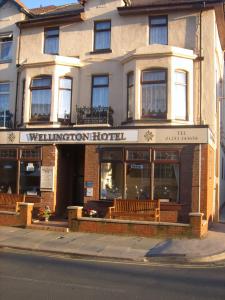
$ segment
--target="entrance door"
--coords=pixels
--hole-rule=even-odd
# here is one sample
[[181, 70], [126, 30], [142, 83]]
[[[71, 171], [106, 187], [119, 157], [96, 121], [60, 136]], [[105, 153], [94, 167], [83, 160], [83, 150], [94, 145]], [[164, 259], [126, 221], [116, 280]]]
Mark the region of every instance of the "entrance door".
[[84, 195], [84, 163], [85, 145], [59, 145], [58, 148], [58, 181], [58, 185], [56, 205], [56, 210], [57, 214], [62, 216], [67, 214], [66, 210], [67, 206], [76, 205], [83, 205]]

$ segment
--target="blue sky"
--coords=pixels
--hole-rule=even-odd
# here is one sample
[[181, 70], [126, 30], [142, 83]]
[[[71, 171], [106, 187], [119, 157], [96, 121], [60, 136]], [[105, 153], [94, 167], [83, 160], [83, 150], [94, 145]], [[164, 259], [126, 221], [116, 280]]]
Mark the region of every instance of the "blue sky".
[[25, 4], [28, 8], [40, 7], [40, 5], [44, 6], [53, 5], [62, 5], [68, 3], [75, 3], [78, 1], [74, 0], [21, 0], [21, 2]]

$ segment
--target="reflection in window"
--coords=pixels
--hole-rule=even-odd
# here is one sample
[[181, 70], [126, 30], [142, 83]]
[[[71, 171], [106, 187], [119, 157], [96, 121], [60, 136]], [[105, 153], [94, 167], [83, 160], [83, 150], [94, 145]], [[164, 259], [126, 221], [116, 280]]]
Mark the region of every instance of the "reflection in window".
[[141, 163], [128, 163], [126, 167], [126, 195], [125, 199], [150, 199], [150, 193], [149, 195], [150, 189], [150, 168], [149, 164]]
[[72, 86], [72, 79], [68, 78], [60, 78], [59, 95], [58, 115], [58, 119], [66, 120], [70, 119], [71, 108], [71, 104]]
[[103, 150], [101, 153], [101, 159], [104, 160], [110, 160], [108, 161], [115, 160], [122, 160], [123, 158], [123, 154], [122, 150], [118, 149], [119, 150], [115, 149], [117, 150], [112, 150], [108, 149], [110, 150]]
[[179, 159], [179, 152], [177, 151], [168, 151], [164, 150], [160, 151], [161, 150], [156, 150], [155, 153], [155, 160], [169, 160], [178, 161]]
[[169, 199], [172, 201], [178, 201], [179, 199], [179, 165], [177, 164], [164, 164], [156, 163], [154, 167], [154, 199]]
[[150, 154], [148, 150], [147, 151], [145, 150], [129, 150], [127, 151], [128, 155], [127, 159], [130, 160], [148, 160], [149, 162], [149, 154]]
[[167, 110], [167, 93], [166, 70], [148, 70], [142, 72], [142, 118], [165, 118]]
[[24, 193], [28, 195], [39, 195], [40, 193], [40, 162], [21, 162], [20, 165], [20, 193]]
[[51, 96], [51, 77], [47, 76], [43, 76], [43, 77], [34, 78], [31, 83], [31, 120], [34, 121], [49, 121], [50, 116]]
[[1, 161], [0, 164], [0, 192], [5, 193], [16, 193], [17, 174], [17, 162], [15, 161]]
[[101, 163], [101, 199], [107, 199], [122, 198], [123, 182], [123, 164], [121, 163], [110, 162], [108, 163]]

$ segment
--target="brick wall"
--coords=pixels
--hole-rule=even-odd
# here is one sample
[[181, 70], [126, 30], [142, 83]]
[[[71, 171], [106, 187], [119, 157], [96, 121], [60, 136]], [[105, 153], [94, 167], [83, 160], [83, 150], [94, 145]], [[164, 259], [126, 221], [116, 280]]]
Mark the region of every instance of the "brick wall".
[[90, 181], [88, 182], [93, 182], [93, 197], [84, 197], [84, 202], [86, 202], [90, 200], [94, 200], [99, 199], [99, 154], [97, 150], [97, 146], [91, 145], [86, 145], [85, 148], [85, 165], [84, 180], [85, 182]]

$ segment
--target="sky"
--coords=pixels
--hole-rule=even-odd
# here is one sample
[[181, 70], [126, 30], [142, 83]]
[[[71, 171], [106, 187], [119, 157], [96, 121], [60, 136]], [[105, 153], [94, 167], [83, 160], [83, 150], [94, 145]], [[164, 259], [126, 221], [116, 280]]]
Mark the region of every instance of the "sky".
[[21, 2], [25, 4], [28, 8], [40, 7], [42, 4], [42, 6], [55, 5], [62, 5], [68, 3], [75, 3], [78, 1], [74, 0], [21, 0]]

